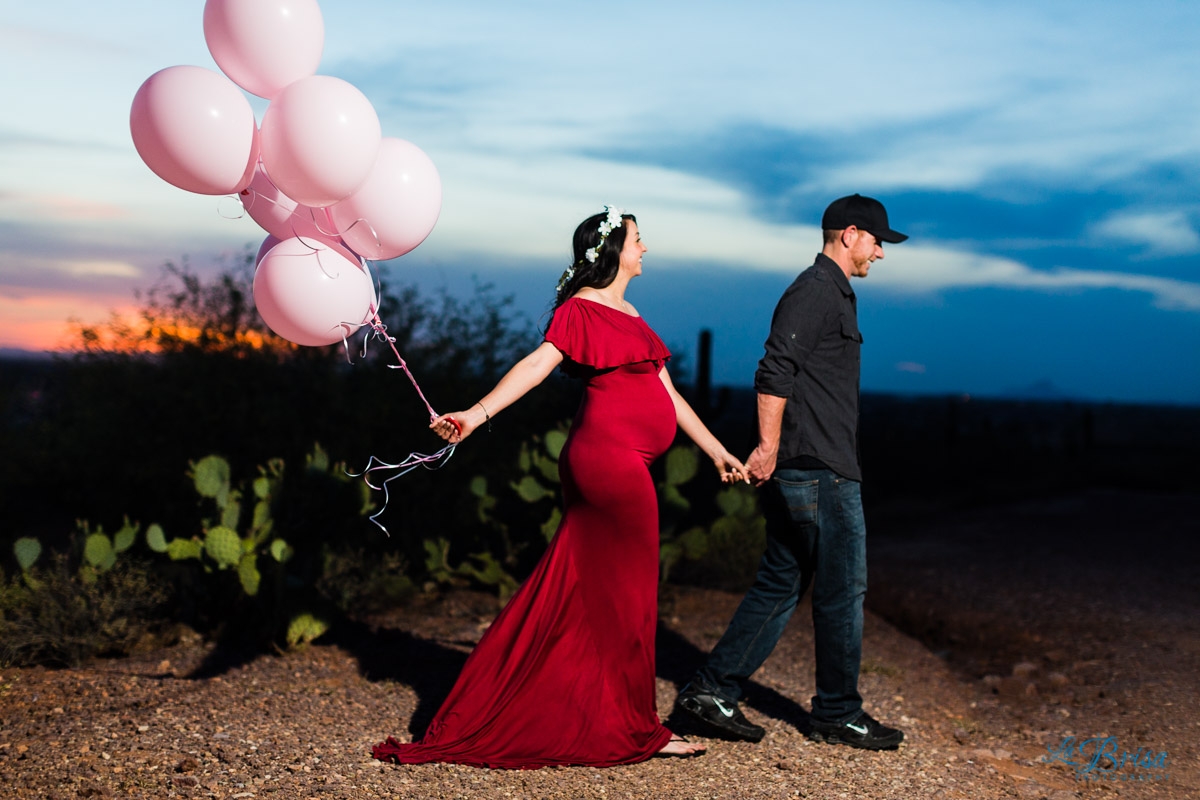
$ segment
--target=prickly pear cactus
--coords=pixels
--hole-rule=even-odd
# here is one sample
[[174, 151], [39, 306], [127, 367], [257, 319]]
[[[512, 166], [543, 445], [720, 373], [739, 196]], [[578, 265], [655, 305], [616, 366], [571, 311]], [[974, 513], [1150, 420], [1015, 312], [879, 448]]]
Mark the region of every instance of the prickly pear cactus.
[[[469, 485], [470, 492], [476, 499], [476, 511], [479, 521], [498, 532], [507, 549], [498, 556], [482, 553], [469, 556], [478, 563], [463, 562], [452, 569], [447, 562], [448, 546], [444, 539], [425, 541], [427, 553], [426, 566], [429, 573], [437, 582], [461, 583], [464, 577], [498, 587], [501, 598], [507, 597], [515, 587], [515, 580], [505, 571], [505, 565], [514, 563], [516, 552], [525, 545], [514, 547], [511, 543], [508, 515], [496, 513], [501, 500], [490, 493], [487, 478], [481, 475], [473, 478]], [[559, 459], [568, 437], [566, 426], [561, 425], [522, 444], [516, 461], [517, 477], [507, 482], [508, 488], [524, 503], [546, 507], [546, 500], [556, 500], [560, 494]], [[521, 530], [528, 530], [530, 525], [537, 525], [547, 542], [552, 539], [562, 521], [562, 512], [558, 502], [549, 506], [548, 517], [539, 523], [535, 520], [521, 521]]]
[[254, 552], [244, 553], [238, 564], [238, 575], [243, 591], [248, 595], [253, 596], [257, 594], [261, 578], [257, 565], [257, 557]]
[[[738, 484], [724, 489], [716, 495], [716, 504], [723, 514], [711, 523], [704, 538], [703, 548], [695, 548], [686, 554], [688, 559], [698, 562], [703, 574], [722, 582], [742, 583], [753, 577], [766, 539], [765, 522], [759, 510], [756, 492], [749, 486]], [[693, 545], [700, 544], [698, 539]]]
[[739, 516], [747, 512], [754, 514], [756, 505], [753, 496], [749, 495], [735, 487], [730, 487], [716, 495], [716, 503], [725, 516]]
[[468, 575], [484, 585], [496, 585], [501, 602], [507, 600], [518, 587], [518, 582], [504, 569], [502, 564], [488, 551], [470, 555], [478, 566], [465, 562], [459, 566], [458, 573]]
[[666, 462], [666, 480], [669, 485], [677, 486], [686, 483], [694, 478], [698, 470], [698, 458], [695, 450], [690, 447], [676, 446], [667, 453]]
[[236, 565], [240, 562], [244, 552], [241, 539], [235, 531], [223, 526], [217, 526], [207, 532], [204, 542], [204, 552], [217, 563], [220, 568], [224, 569]]
[[210, 455], [192, 464], [192, 476], [196, 490], [201, 496], [214, 499], [222, 509], [227, 505], [229, 496], [231, 472], [229, 464], [225, 459], [215, 455]]
[[86, 562], [91, 566], [101, 572], [109, 570], [115, 564], [116, 556], [110, 539], [100, 531], [89, 535], [85, 540], [84, 557]]
[[328, 623], [308, 613], [303, 613], [293, 618], [288, 627], [286, 634], [286, 638], [289, 648], [296, 649], [306, 646], [328, 630]]
[[156, 523], [149, 526], [146, 533], [146, 539], [148, 547], [154, 552], [165, 553], [168, 551], [168, 545], [165, 538], [165, 534], [161, 526]]
[[567, 434], [559, 428], [548, 432], [545, 437], [545, 448], [550, 457], [557, 462], [559, 459], [561, 451], [567, 440]]
[[252, 528], [260, 530], [269, 529], [273, 522], [271, 516], [271, 512], [269, 499], [258, 500], [254, 508], [254, 513], [252, 521]]
[[426, 552], [425, 568], [430, 575], [440, 582], [449, 582], [453, 572], [449, 565], [448, 561], [450, 542], [443, 537], [439, 537], [435, 540], [429, 539], [424, 540], [423, 545]]
[[556, 506], [552, 509], [550, 517], [539, 527], [547, 543], [551, 540], [557, 531], [562, 520], [562, 513], [560, 508]]
[[237, 529], [241, 514], [240, 492], [232, 491], [225, 494], [226, 499], [225, 503], [221, 508], [221, 512], [220, 525], [232, 529]]
[[321, 473], [329, 472], [330, 466], [330, 460], [328, 455], [319, 443], [314, 443], [314, 451], [306, 456], [306, 469], [310, 471], [323, 472]]
[[510, 483], [511, 488], [526, 502], [533, 503], [545, 498], [554, 497], [555, 493], [542, 485], [536, 478], [531, 475], [526, 475], [518, 482], [514, 482]]
[[[195, 560], [196, 573], [215, 577], [211, 589], [258, 598], [245, 606], [252, 615], [260, 613], [275, 619], [292, 588], [303, 587], [310, 576], [290, 573], [288, 563], [296, 554], [286, 538], [276, 534], [272, 508], [281, 496], [285, 467], [283, 459], [272, 459], [258, 467], [257, 476], [233, 484], [230, 463], [220, 456], [210, 455], [189, 464], [189, 476], [205, 510], [198, 525], [182, 537], [172, 538], [157, 524], [147, 530], [146, 543], [152, 551], [164, 553], [174, 561]], [[329, 458], [318, 446], [307, 462], [308, 469], [345, 481], [343, 464], [332, 464]], [[321, 621], [317, 627], [303, 625], [296, 642], [310, 641], [326, 629]], [[237, 575], [238, 585], [230, 585], [231, 573]], [[369, 513], [371, 505], [364, 500], [363, 511]]]
[[701, 527], [693, 527], [680, 536], [678, 540], [683, 550], [684, 557], [694, 560], [703, 558], [708, 549], [708, 533]]
[[667, 452], [666, 459], [665, 481], [659, 486], [662, 503], [681, 512], [689, 510], [691, 506], [690, 502], [680, 493], [679, 487], [689, 481], [696, 475], [698, 468], [698, 460], [695, 451], [689, 447], [676, 446]]
[[[211, 455], [191, 464], [189, 473], [198, 494], [213, 501], [218, 513], [218, 521], [202, 520], [202, 527], [206, 529], [202, 537], [167, 539], [162, 528], [154, 524], [147, 532], [147, 543], [153, 551], [166, 553], [173, 560], [198, 559], [206, 571], [236, 569], [242, 589], [249, 595], [256, 595], [261, 581], [257, 560], [260, 550], [269, 540], [273, 522], [271, 515], [271, 498], [282, 482], [284, 464], [281, 459], [271, 459], [250, 484], [255, 503], [249, 527], [244, 534], [239, 532], [246, 522], [242, 517], [242, 490], [232, 488], [229, 463], [219, 456]], [[278, 539], [268, 549], [275, 560], [282, 563], [292, 556], [292, 551], [285, 541]]]
[[190, 559], [199, 559], [203, 552], [203, 543], [196, 539], [181, 539], [177, 538], [171, 540], [167, 547], [166, 551], [169, 558], [176, 561]]
[[42, 546], [37, 538], [29, 537], [23, 537], [16, 540], [13, 545], [13, 551], [19, 566], [22, 571], [28, 571], [40, 557], [42, 550]]
[[130, 523], [126, 517], [122, 528], [115, 533], [112, 540], [112, 548], [114, 553], [119, 554], [129, 549], [135, 542], [140, 526]]
[[294, 550], [282, 539], [274, 539], [269, 547], [269, 551], [273, 558], [279, 563], [286, 563], [294, 554]]

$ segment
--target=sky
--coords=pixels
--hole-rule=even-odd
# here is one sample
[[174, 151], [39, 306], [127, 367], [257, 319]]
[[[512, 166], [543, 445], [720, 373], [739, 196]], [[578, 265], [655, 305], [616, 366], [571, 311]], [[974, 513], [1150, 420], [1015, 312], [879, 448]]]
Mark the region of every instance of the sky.
[[[1200, 3], [1146, 2], [747, 2], [738, 7], [698, 0], [609, 5], [553, 0], [468, 1], [324, 0], [324, 50], [316, 73], [348, 80], [371, 101], [385, 135], [409, 140], [430, 155], [441, 177], [444, 204], [426, 242], [402, 258], [373, 265], [390, 280], [468, 295], [475, 277], [493, 284], [536, 322], [547, 308], [578, 222], [612, 202], [636, 214], [648, 253], [627, 297], [670, 346], [692, 364], [700, 329], [712, 330], [714, 383], [750, 386], [776, 300], [820, 250], [820, 213], [833, 198], [860, 191], [886, 203], [893, 227], [910, 235], [855, 285], [863, 334], [863, 391], [1200, 405]], [[129, 125], [130, 102], [143, 80], [164, 67], [188, 64], [219, 70], [204, 41], [201, 0], [26, 3], [0, 2], [0, 348], [51, 349], [71, 343], [69, 319], [93, 323], [136, 306], [134, 291], [152, 286], [166, 261], [186, 256], [197, 271], [216, 271], [229, 255], [256, 249], [266, 234], [230, 199], [186, 192], [155, 176], [134, 150]], [[246, 94], [260, 122], [269, 101]]]

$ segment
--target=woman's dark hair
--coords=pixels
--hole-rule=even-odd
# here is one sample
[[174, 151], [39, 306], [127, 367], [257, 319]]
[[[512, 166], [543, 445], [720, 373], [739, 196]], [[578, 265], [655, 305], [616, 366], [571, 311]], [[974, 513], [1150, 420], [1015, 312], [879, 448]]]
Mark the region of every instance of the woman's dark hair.
[[[588, 261], [585, 254], [602, 240], [599, 230], [601, 224], [607, 217], [607, 211], [586, 218], [576, 229], [573, 238], [573, 265], [562, 275], [553, 306], [555, 310], [583, 287], [604, 288], [612, 283], [618, 272], [621, 254], [629, 227], [623, 224], [613, 229], [604, 241], [594, 262]], [[621, 214], [621, 220], [636, 222], [636, 217], [631, 214]]]

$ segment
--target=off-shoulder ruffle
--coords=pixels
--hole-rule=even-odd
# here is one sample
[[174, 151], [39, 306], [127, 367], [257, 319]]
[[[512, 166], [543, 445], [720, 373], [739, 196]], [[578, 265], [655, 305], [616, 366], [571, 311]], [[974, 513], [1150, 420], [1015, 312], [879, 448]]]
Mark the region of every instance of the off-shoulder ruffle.
[[578, 298], [569, 298], [555, 313], [544, 339], [560, 350], [570, 362], [595, 369], [607, 369], [629, 364], [650, 361], [666, 361], [671, 355], [669, 349], [641, 317], [634, 317], [599, 303]]

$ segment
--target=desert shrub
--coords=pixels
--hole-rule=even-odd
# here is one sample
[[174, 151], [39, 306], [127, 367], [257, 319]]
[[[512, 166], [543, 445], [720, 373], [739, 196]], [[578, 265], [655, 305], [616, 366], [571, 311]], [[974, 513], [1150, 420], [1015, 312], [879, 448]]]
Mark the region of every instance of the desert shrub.
[[121, 558], [106, 570], [89, 572], [79, 556], [58, 551], [43, 559], [43, 563], [7, 579], [0, 571], [0, 664], [38, 664], [76, 666], [98, 656], [129, 655], [141, 645], [155, 642], [169, 622], [166, 612], [168, 590], [141, 559]]
[[394, 552], [378, 552], [364, 548], [343, 550], [326, 550], [322, 572], [316, 583], [316, 589], [342, 613], [351, 616], [375, 613], [405, 604], [420, 590], [410, 573], [410, 567], [402, 556]]

